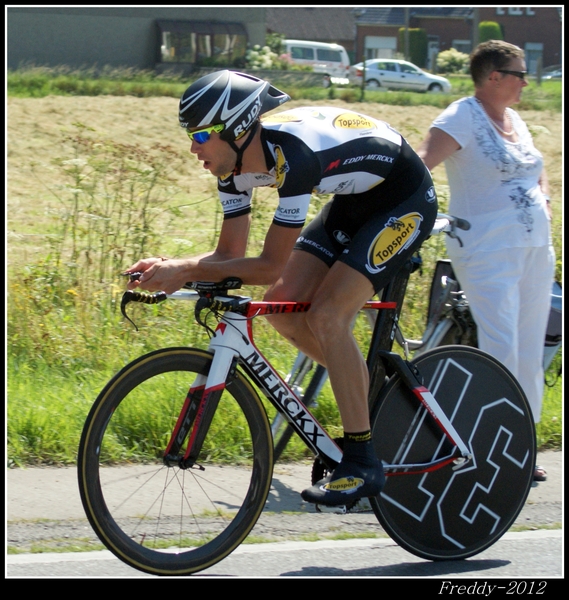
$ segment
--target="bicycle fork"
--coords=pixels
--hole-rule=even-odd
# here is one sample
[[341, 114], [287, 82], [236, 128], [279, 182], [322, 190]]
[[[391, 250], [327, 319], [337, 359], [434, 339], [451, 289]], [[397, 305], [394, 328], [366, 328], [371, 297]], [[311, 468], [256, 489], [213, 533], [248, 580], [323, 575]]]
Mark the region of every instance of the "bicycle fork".
[[[196, 462], [215, 413], [228, 378], [235, 369], [237, 361], [235, 352], [230, 348], [218, 348], [214, 355], [212, 365], [207, 375], [199, 374], [189, 390], [164, 455], [164, 463], [168, 466], [177, 466], [183, 469], [195, 467], [202, 469]], [[180, 453], [186, 437], [188, 438], [187, 449], [182, 457]]]

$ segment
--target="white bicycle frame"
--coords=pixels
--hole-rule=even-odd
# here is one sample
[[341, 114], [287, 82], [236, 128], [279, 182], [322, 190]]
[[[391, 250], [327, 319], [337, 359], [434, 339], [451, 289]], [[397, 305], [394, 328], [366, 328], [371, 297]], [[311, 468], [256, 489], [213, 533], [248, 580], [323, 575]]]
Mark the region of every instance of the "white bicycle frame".
[[[307, 408], [255, 345], [253, 340], [252, 321], [255, 317], [268, 314], [308, 311], [309, 303], [286, 302], [254, 302], [249, 297], [227, 296], [218, 296], [213, 299], [212, 309], [221, 308], [228, 299], [245, 307], [244, 314], [228, 311], [223, 313], [207, 349], [214, 356], [208, 375], [198, 375], [189, 393], [200, 391], [202, 407], [207, 402], [207, 398], [225, 388], [231, 370], [238, 362], [278, 411], [282, 413], [303, 440], [325, 464], [338, 464], [342, 458], [342, 451], [313, 416]], [[387, 474], [398, 472], [419, 472], [454, 462], [457, 468], [462, 467], [473, 456], [430, 391], [420, 385], [410, 385], [412, 391], [458, 450], [461, 456], [452, 455], [432, 462], [419, 465], [401, 464], [383, 464]], [[200, 297], [196, 291], [181, 290], [167, 296], [170, 298], [195, 301]], [[377, 309], [395, 308], [395, 303], [371, 301], [362, 308]], [[392, 355], [402, 361], [398, 355]]]

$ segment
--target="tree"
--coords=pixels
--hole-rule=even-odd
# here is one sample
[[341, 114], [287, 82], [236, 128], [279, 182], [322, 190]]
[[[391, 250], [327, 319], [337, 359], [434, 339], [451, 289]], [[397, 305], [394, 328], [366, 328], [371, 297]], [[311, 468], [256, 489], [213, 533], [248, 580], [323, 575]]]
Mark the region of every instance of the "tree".
[[[420, 67], [425, 67], [428, 56], [428, 42], [426, 30], [419, 28], [409, 28], [409, 61]], [[403, 27], [399, 29], [399, 48], [404, 48], [405, 44], [405, 28]]]
[[479, 43], [485, 42], [489, 40], [503, 40], [503, 34], [501, 26], [499, 23], [491, 21], [483, 21], [479, 23]]

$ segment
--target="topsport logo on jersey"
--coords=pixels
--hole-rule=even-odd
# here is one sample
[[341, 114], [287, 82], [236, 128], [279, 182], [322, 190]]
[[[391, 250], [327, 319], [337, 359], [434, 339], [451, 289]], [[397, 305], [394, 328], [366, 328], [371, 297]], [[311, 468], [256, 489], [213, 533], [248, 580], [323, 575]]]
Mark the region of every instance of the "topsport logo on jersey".
[[365, 268], [371, 273], [378, 273], [385, 268], [385, 263], [409, 246], [417, 236], [420, 230], [420, 224], [423, 219], [420, 214], [413, 212], [405, 215], [399, 218], [391, 217], [386, 224], [384, 228], [376, 237], [370, 246], [368, 253], [368, 263]]
[[353, 112], [346, 112], [337, 116], [334, 120], [334, 127], [341, 129], [373, 129], [377, 127], [371, 120], [364, 116]]

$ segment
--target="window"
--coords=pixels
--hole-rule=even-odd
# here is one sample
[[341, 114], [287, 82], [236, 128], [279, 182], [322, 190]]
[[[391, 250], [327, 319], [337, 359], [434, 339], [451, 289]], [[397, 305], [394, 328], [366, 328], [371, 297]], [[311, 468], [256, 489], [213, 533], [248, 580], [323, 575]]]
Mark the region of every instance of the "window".
[[420, 70], [416, 67], [410, 64], [404, 63], [400, 63], [400, 68], [401, 72], [406, 73], [416, 74], [420, 73]]
[[297, 60], [314, 60], [314, 51], [312, 48], [304, 47], [291, 47], [291, 58]]
[[397, 67], [396, 63], [391, 62], [388, 62], [384, 63], [378, 63], [380, 64], [382, 69], [388, 71], [395, 72], [397, 71]]
[[327, 49], [317, 49], [317, 58], [319, 61], [332, 62], [341, 62], [342, 60], [341, 52]]
[[160, 34], [160, 61], [171, 63], [190, 63], [203, 66], [231, 66], [235, 60], [244, 56], [247, 48], [248, 38], [244, 26], [238, 23], [176, 21], [158, 20], [157, 24]]
[[471, 40], [467, 40], [453, 39], [451, 46], [458, 51], [465, 54], [470, 54], [472, 46]]

